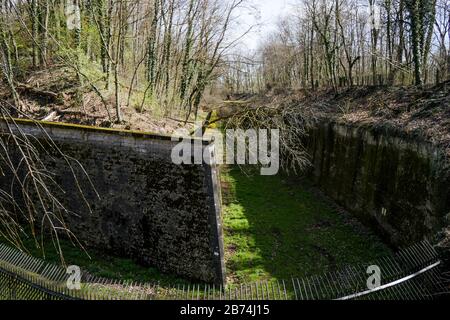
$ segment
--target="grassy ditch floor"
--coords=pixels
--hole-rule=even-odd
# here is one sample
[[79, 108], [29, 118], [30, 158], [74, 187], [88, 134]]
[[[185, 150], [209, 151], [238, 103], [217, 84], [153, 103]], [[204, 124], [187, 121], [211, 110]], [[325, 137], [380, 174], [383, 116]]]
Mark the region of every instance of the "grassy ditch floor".
[[[292, 277], [310, 276], [333, 270], [348, 264], [371, 261], [389, 253], [389, 249], [375, 236], [347, 215], [334, 211], [323, 199], [301, 183], [292, 181], [282, 176], [265, 177], [259, 175], [249, 176], [236, 168], [222, 168], [222, 183], [226, 265], [229, 285], [255, 281], [276, 280], [288, 280]], [[191, 283], [175, 276], [163, 274], [153, 268], [142, 267], [131, 260], [107, 255], [98, 250], [88, 249], [89, 257], [85, 252], [68, 242], [62, 241], [62, 247], [67, 265], [77, 265], [92, 274], [104, 278], [145, 283], [159, 283], [163, 287], [178, 284], [182, 286]], [[60, 259], [50, 240], [45, 246], [45, 261], [59, 265]], [[42, 258], [42, 250], [36, 249], [32, 240], [23, 242], [31, 255]]]
[[390, 253], [390, 249], [386, 246], [373, 234], [348, 215], [334, 209], [320, 196], [309, 187], [298, 181], [294, 182], [288, 178], [280, 175], [274, 176], [247, 175], [237, 168], [228, 169], [224, 168], [222, 172], [222, 190], [224, 206], [225, 245], [227, 274], [229, 283], [237, 283], [267, 280], [288, 280], [293, 277], [311, 276], [334, 270], [347, 265], [370, 261]]
[[[66, 265], [77, 265], [83, 270], [95, 276], [108, 279], [121, 280], [127, 282], [133, 282], [159, 284], [162, 286], [167, 286], [175, 284], [189, 284], [189, 281], [177, 277], [172, 275], [163, 274], [154, 268], [150, 268], [139, 265], [130, 259], [117, 257], [106, 254], [98, 250], [89, 248], [84, 251], [77, 246], [66, 240], [61, 240], [60, 242]], [[52, 264], [61, 265], [61, 260], [49, 238], [47, 238], [48, 242], [44, 243], [44, 250], [37, 249], [32, 239], [24, 239], [25, 252], [35, 257], [43, 259], [47, 262]], [[0, 238], [0, 242], [8, 244]]]

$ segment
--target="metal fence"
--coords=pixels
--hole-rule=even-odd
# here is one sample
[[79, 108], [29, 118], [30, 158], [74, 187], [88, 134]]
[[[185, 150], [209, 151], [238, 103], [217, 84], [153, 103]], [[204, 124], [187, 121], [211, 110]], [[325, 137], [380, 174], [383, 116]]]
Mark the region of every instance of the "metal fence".
[[[101, 278], [85, 273], [81, 273], [81, 288], [77, 290], [69, 290], [67, 285], [70, 275], [66, 273], [66, 269], [59, 266], [49, 264], [10, 247], [0, 244], [0, 300], [201, 300], [379, 300], [414, 300], [439, 298], [450, 293], [450, 273], [445, 271], [437, 253], [427, 241], [401, 251], [394, 256], [386, 257], [370, 263], [349, 266], [338, 271], [310, 277], [276, 281], [269, 281], [223, 287], [207, 285], [176, 285], [162, 286], [158, 284], [128, 282]], [[381, 283], [377, 286], [369, 289], [368, 283], [370, 266], [381, 272]]]

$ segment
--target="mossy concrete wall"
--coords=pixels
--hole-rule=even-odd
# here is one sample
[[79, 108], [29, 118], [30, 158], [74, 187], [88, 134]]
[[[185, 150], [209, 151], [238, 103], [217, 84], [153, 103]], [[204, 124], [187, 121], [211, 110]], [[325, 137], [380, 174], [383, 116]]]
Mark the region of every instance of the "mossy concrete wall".
[[[32, 122], [16, 121], [21, 131], [45, 144], [47, 133], [64, 154], [80, 162], [86, 171], [100, 197], [98, 198], [77, 164], [71, 161], [86, 198], [92, 209], [92, 214], [82, 198], [65, 159], [54, 150], [40, 153], [45, 165], [65, 192], [58, 197], [64, 200], [65, 207], [79, 216], [69, 215], [68, 220], [70, 228], [81, 241], [89, 247], [98, 248], [113, 254], [131, 258], [144, 265], [157, 267], [161, 271], [204, 282], [224, 284], [223, 247], [218, 173], [216, 167], [205, 163], [201, 165], [174, 165], [171, 160], [171, 152], [176, 143], [168, 137], [132, 132], [108, 130], [77, 126], [40, 123], [46, 133]], [[3, 178], [0, 185], [6, 186], [9, 179]], [[210, 147], [209, 142], [202, 142], [203, 148]], [[16, 154], [17, 161], [21, 158]]]
[[311, 129], [307, 146], [312, 159], [313, 168], [312, 175], [315, 182], [333, 199], [353, 213], [362, 221], [375, 227], [394, 245], [408, 245], [426, 238], [431, 238], [447, 224], [450, 217], [450, 179], [447, 162], [439, 150], [430, 143], [403, 133], [388, 129], [345, 124], [328, 121], [322, 121]]

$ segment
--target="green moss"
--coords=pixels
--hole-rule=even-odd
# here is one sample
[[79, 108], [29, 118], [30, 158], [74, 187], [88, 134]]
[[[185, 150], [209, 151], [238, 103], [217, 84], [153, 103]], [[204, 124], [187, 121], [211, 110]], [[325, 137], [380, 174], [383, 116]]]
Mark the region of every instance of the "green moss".
[[[45, 128], [57, 128], [68, 129], [87, 132], [110, 133], [108, 134], [124, 135], [131, 136], [137, 138], [155, 139], [164, 140], [172, 140], [172, 136], [168, 135], [161, 134], [149, 132], [138, 131], [106, 128], [90, 126], [74, 124], [40, 121], [25, 119], [14, 119], [13, 121], [18, 124], [29, 125], [39, 125]], [[189, 137], [190, 140], [194, 141], [198, 140], [202, 140], [204, 144], [210, 144], [211, 141], [206, 140], [195, 137]], [[0, 120], [0, 121], [4, 122], [4, 120]]]
[[316, 196], [306, 187], [283, 176], [266, 177], [257, 175], [248, 177], [237, 169], [223, 172], [225, 244], [226, 252], [226, 264], [229, 282], [236, 283], [260, 280], [279, 280], [318, 274], [334, 270], [345, 265], [371, 261], [391, 252], [380, 240], [349, 218], [337, 213]]

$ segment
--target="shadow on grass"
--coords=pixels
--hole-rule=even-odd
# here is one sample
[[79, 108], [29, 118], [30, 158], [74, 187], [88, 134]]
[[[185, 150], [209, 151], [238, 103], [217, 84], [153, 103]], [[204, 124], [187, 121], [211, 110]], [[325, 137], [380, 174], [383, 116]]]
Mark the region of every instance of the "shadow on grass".
[[[131, 259], [118, 257], [105, 253], [100, 250], [88, 248], [85, 252], [79, 247], [66, 240], [60, 240], [61, 246], [66, 266], [75, 265], [79, 266], [82, 270], [98, 277], [129, 282], [136, 282], [154, 284], [158, 283], [163, 287], [167, 287], [171, 285], [187, 285], [191, 282], [176, 276], [162, 273], [155, 268], [145, 267], [136, 263]], [[43, 259], [45, 262], [56, 265], [61, 265], [61, 260], [59, 255], [50, 240], [44, 242], [45, 256], [42, 249], [38, 249], [33, 239], [29, 238], [27, 239], [22, 239], [25, 248], [25, 252], [35, 257]], [[0, 242], [9, 245], [5, 240], [0, 238]]]
[[229, 283], [237, 283], [267, 280], [288, 280], [292, 277], [310, 276], [334, 270], [345, 265], [371, 261], [391, 251], [375, 236], [352, 219], [336, 212], [300, 182], [294, 182], [283, 175], [273, 176], [247, 175], [237, 168], [223, 169], [222, 181], [224, 200], [224, 216], [226, 263]]

